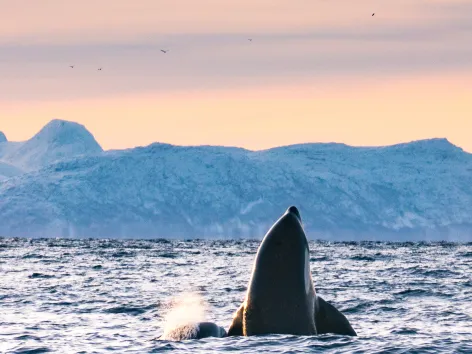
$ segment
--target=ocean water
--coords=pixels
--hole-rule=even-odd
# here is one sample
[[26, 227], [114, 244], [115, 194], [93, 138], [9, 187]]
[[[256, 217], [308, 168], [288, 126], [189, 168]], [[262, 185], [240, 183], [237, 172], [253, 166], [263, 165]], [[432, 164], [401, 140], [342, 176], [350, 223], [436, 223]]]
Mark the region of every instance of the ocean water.
[[[215, 322], [227, 329], [233, 314], [244, 298], [259, 241], [217, 241], [199, 240], [177, 241], [34, 239], [0, 239], [0, 353], [147, 353], [170, 352], [206, 353], [217, 352], [299, 353], [312, 352], [335, 353], [403, 353], [472, 352], [472, 244], [434, 243], [389, 243], [367, 242], [356, 243], [310, 242], [312, 274], [318, 294], [331, 302], [346, 315], [357, 332], [359, 337], [347, 337], [332, 335], [305, 337], [278, 335], [251, 337], [212, 338], [180, 342], [156, 341], [178, 308], [181, 315]], [[182, 299], [198, 299], [180, 308]]]

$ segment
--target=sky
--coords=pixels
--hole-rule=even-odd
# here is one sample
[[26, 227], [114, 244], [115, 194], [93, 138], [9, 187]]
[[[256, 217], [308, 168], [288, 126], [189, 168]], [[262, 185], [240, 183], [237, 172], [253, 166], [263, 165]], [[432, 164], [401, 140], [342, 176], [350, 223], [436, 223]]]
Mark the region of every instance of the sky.
[[359, 146], [387, 145], [421, 139], [443, 137], [472, 153], [472, 1], [468, 0], [85, 0], [0, 0], [0, 128], [13, 142], [28, 139], [50, 120], [56, 118], [75, 121], [85, 125], [105, 149], [126, 148], [160, 142], [182, 145], [222, 145], [259, 149], [304, 142], [338, 142]]

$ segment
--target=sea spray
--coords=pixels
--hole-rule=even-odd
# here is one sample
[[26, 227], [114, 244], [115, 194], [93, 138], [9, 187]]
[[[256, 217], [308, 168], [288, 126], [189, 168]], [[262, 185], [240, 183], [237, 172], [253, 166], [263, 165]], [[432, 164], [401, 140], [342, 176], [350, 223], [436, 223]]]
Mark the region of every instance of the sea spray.
[[160, 339], [167, 340], [180, 340], [180, 338], [190, 338], [196, 336], [197, 328], [197, 323], [204, 321], [206, 316], [208, 306], [201, 295], [194, 293], [184, 293], [173, 298], [170, 302], [168, 310], [164, 316], [163, 326], [164, 328], [164, 332]]

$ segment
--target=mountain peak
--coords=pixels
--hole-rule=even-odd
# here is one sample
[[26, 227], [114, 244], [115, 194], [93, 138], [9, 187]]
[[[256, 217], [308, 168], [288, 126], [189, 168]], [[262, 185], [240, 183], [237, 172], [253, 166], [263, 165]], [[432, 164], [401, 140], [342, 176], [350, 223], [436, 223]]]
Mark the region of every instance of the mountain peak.
[[4, 133], [0, 131], [0, 143], [5, 142], [7, 142], [8, 141]]
[[437, 152], [444, 153], [458, 153], [465, 152], [461, 148], [457, 146], [452, 143], [446, 138], [430, 138], [432, 139], [427, 139], [412, 141], [413, 142], [399, 144], [385, 147], [385, 149], [393, 151], [409, 153], [428, 153], [428, 154]]
[[446, 138], [429, 138], [431, 139], [426, 139], [414, 141], [409, 144], [418, 144], [425, 145], [438, 148], [457, 148], [457, 146], [452, 143]]
[[101, 153], [103, 150], [94, 137], [83, 125], [73, 122], [58, 119], [54, 119], [47, 124], [34, 136], [30, 139], [20, 144], [20, 146], [3, 158], [7, 161], [26, 171], [38, 169], [61, 160], [72, 158], [83, 155], [92, 155]]
[[40, 130], [30, 141], [42, 142], [46, 142], [55, 146], [59, 146], [79, 144], [89, 152], [101, 152], [102, 149], [93, 136], [83, 125], [69, 121], [57, 119], [53, 119]]

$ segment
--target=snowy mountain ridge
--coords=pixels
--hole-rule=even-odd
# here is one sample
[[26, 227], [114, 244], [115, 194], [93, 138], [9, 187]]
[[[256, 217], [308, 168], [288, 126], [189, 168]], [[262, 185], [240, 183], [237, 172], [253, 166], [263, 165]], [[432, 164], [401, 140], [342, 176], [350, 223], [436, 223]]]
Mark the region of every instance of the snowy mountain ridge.
[[[15, 150], [18, 158], [4, 160], [4, 156], [12, 156], [10, 151], [2, 155], [0, 143], [0, 162], [11, 164], [18, 160], [25, 172], [0, 179], [0, 235], [43, 237], [118, 237], [137, 238], [160, 237], [216, 237], [220, 238], [249, 237], [260, 238], [289, 205], [296, 205], [300, 209], [307, 234], [311, 238], [335, 239], [472, 240], [472, 156], [444, 139], [433, 139], [382, 147], [352, 147], [342, 144], [300, 144], [253, 152], [242, 148], [209, 146], [179, 146], [157, 143], [144, 147], [104, 152], [88, 134], [79, 129], [81, 138], [69, 137], [59, 144], [57, 136], [46, 134], [48, 144], [56, 147], [34, 151], [41, 164], [27, 165], [33, 155], [32, 147], [22, 150], [17, 146], [8, 150]], [[74, 145], [74, 149], [66, 150], [57, 147]], [[26, 151], [28, 158], [22, 158], [20, 151]]]
[[11, 164], [25, 171], [32, 171], [61, 160], [83, 155], [92, 155], [104, 152], [93, 136], [84, 126], [77, 123], [54, 119], [41, 129], [37, 134], [27, 141], [19, 143], [8, 142], [5, 136], [5, 141], [0, 144], [0, 161]]

